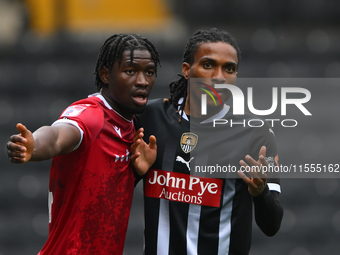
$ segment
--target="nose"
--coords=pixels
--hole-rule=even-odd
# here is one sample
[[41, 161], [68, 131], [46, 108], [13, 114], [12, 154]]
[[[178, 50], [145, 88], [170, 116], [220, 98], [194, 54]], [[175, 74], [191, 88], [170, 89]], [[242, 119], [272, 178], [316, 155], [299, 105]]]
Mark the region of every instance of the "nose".
[[139, 72], [141, 73], [138, 73], [136, 80], [136, 85], [147, 87], [149, 85], [148, 82], [147, 78], [146, 78], [144, 73], [143, 72]]
[[214, 73], [214, 74], [212, 78], [212, 82], [219, 84], [221, 84], [225, 83], [226, 79], [224, 76], [224, 74], [222, 68], [217, 68], [217, 69]]
[[213, 83], [216, 83], [214, 84], [218, 83], [220, 84], [225, 83], [226, 79], [223, 75], [220, 75], [220, 72], [211, 79]]

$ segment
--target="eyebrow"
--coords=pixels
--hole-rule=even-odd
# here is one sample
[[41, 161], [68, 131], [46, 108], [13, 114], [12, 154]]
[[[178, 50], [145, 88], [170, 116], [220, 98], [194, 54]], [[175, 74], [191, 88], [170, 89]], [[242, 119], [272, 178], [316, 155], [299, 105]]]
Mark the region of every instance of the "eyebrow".
[[[207, 60], [215, 63], [218, 62], [214, 59], [207, 57], [202, 57], [200, 60], [200, 61], [205, 60]], [[237, 63], [235, 62], [225, 62], [224, 65], [236, 65], [237, 67]]]
[[[134, 66], [140, 66], [140, 64], [136, 62], [132, 61], [132, 63], [129, 59], [129, 61], [123, 62], [122, 65], [123, 67]], [[147, 68], [154, 68], [156, 67], [155, 63], [151, 60], [151, 64], [150, 62], [147, 66]]]

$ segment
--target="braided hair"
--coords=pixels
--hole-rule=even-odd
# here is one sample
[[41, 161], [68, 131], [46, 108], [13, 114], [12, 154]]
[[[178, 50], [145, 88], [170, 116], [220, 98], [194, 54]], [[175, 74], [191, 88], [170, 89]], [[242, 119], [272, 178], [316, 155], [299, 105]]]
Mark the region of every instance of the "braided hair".
[[[238, 62], [239, 64], [241, 52], [234, 38], [228, 33], [224, 31], [221, 31], [216, 28], [212, 28], [211, 30], [201, 30], [195, 33], [188, 41], [185, 47], [183, 58], [183, 62], [186, 62], [191, 65], [194, 63], [194, 57], [200, 45], [206, 43], [223, 42], [229, 44], [234, 47], [237, 53]], [[187, 96], [187, 92], [188, 80], [181, 74], [177, 74], [181, 77], [174, 81], [169, 84], [170, 94], [170, 98], [165, 101], [169, 101], [177, 107], [180, 106], [179, 111], [181, 111], [180, 122], [183, 114]], [[178, 102], [181, 97], [183, 100], [179, 105]]]
[[160, 61], [159, 54], [155, 46], [147, 39], [139, 35], [135, 34], [115, 34], [108, 38], [104, 43], [100, 49], [94, 73], [95, 77], [95, 85], [98, 91], [101, 89], [104, 84], [100, 77], [100, 72], [104, 66], [111, 72], [112, 69], [115, 62], [118, 61], [119, 66], [120, 66], [123, 53], [127, 50], [130, 50], [130, 61], [132, 62], [134, 59], [134, 50], [147, 50], [151, 54], [151, 58], [155, 65], [155, 73], [157, 76], [157, 65], [161, 65]]

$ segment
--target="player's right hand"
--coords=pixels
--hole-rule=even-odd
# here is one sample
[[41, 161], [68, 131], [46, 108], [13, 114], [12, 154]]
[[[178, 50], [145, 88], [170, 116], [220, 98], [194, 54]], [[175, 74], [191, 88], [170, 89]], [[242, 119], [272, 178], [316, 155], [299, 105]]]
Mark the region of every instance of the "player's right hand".
[[9, 160], [13, 163], [25, 163], [30, 160], [31, 157], [33, 153], [34, 147], [34, 138], [30, 130], [28, 130], [25, 126], [20, 123], [18, 123], [16, 127], [20, 133], [20, 134], [13, 135], [9, 138], [9, 142], [7, 144], [7, 152]]
[[131, 163], [133, 167], [137, 174], [141, 176], [144, 175], [153, 164], [155, 162], [157, 154], [157, 150], [156, 137], [152, 135], [149, 138], [149, 144], [146, 144], [144, 140], [142, 139], [144, 136], [144, 130], [145, 129], [141, 128], [140, 129], [136, 131], [134, 136], [133, 143], [130, 148], [131, 156]]

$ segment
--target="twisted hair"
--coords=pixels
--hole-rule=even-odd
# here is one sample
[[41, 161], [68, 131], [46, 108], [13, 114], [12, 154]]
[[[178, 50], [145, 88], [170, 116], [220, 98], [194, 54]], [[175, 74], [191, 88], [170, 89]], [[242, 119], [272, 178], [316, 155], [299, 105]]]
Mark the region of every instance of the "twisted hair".
[[[207, 43], [223, 42], [229, 44], [234, 47], [237, 53], [238, 63], [238, 67], [240, 60], [241, 56], [241, 52], [234, 38], [228, 33], [224, 31], [221, 31], [216, 28], [213, 28], [209, 30], [201, 30], [195, 33], [187, 42], [183, 56], [183, 62], [186, 62], [191, 65], [194, 63], [194, 57], [200, 45]], [[180, 78], [174, 81], [169, 84], [170, 94], [169, 102], [174, 104], [177, 108], [179, 105], [181, 111], [180, 122], [184, 111], [184, 107], [186, 102], [188, 81], [183, 75], [179, 74]], [[179, 104], [178, 103], [179, 99], [183, 97], [183, 101]]]
[[127, 50], [130, 50], [130, 61], [132, 62], [134, 59], [134, 50], [146, 50], [150, 52], [151, 58], [155, 65], [155, 73], [157, 76], [157, 65], [161, 66], [159, 54], [155, 46], [147, 39], [139, 35], [135, 34], [115, 34], [108, 38], [101, 47], [99, 53], [94, 73], [95, 77], [95, 85], [98, 91], [101, 89], [104, 84], [100, 77], [100, 72], [104, 66], [111, 72], [112, 69], [115, 62], [118, 61], [118, 65], [120, 66], [123, 53]]

